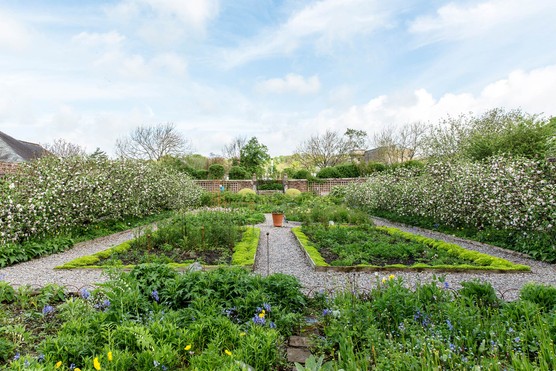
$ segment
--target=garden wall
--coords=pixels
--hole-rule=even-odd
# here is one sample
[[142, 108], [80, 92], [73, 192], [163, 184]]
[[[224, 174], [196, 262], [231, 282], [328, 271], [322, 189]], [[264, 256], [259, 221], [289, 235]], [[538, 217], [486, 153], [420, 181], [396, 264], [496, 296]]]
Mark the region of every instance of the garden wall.
[[[334, 186], [343, 186], [351, 184], [358, 184], [366, 182], [366, 178], [338, 178], [322, 179], [316, 182], [303, 179], [289, 179], [285, 176], [283, 180], [284, 189], [294, 188], [304, 192], [313, 192], [319, 195], [328, 195]], [[218, 192], [220, 185], [224, 186], [225, 190], [235, 193], [244, 188], [249, 188], [257, 191], [256, 180], [229, 180], [225, 181], [221, 180], [195, 180], [196, 184], [209, 192]]]

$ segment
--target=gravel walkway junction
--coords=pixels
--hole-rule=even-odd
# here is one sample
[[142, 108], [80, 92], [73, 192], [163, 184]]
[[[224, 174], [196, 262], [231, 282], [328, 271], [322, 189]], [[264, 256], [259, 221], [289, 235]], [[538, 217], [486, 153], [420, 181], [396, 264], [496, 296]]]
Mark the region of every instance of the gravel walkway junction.
[[[379, 273], [379, 279], [373, 272], [314, 272], [290, 229], [300, 223], [288, 222], [281, 228], [273, 227], [271, 215], [267, 214], [265, 222], [257, 225], [262, 231], [254, 271], [262, 275], [273, 274], [278, 272], [297, 276], [307, 294], [323, 290], [330, 292], [345, 289], [365, 291], [376, 285], [381, 278], [392, 273], [402, 278], [408, 286], [413, 287], [419, 283], [430, 282], [434, 275], [443, 276], [451, 288], [458, 289], [460, 282], [475, 279], [490, 281], [501, 297], [507, 300], [516, 300], [520, 289], [524, 284], [532, 281], [556, 286], [556, 266], [530, 259], [519, 253], [418, 228], [405, 226], [380, 219], [374, 219], [375, 224], [396, 227], [402, 230], [457, 244], [468, 249], [479, 251], [531, 267], [531, 272], [513, 273], [489, 273], [485, 272], [473, 273], [408, 272], [396, 271]], [[49, 283], [59, 284], [76, 291], [84, 287], [91, 287], [107, 279], [101, 271], [90, 269], [56, 270], [55, 267], [81, 256], [89, 255], [119, 244], [134, 237], [137, 232], [132, 230], [80, 243], [68, 251], [0, 269], [0, 278], [15, 286], [26, 285], [41, 287]]]

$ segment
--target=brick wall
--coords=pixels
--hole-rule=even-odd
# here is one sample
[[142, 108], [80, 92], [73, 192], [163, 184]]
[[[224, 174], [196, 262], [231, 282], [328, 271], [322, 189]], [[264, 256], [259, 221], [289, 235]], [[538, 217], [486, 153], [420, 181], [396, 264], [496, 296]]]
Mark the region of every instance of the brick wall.
[[0, 176], [4, 175], [5, 174], [12, 173], [16, 171], [18, 164], [16, 163], [0, 162]]
[[[294, 188], [304, 192], [313, 192], [319, 195], [327, 195], [334, 186], [343, 186], [355, 183], [362, 183], [366, 181], [366, 178], [339, 178], [323, 179], [319, 182], [309, 182], [304, 179], [287, 179], [286, 177], [283, 181], [285, 189]], [[216, 180], [195, 180], [196, 184], [200, 186], [209, 192], [219, 192], [219, 185], [224, 185], [226, 190], [235, 193], [244, 188], [248, 188], [256, 190], [256, 181], [252, 180], [230, 180], [226, 181]]]

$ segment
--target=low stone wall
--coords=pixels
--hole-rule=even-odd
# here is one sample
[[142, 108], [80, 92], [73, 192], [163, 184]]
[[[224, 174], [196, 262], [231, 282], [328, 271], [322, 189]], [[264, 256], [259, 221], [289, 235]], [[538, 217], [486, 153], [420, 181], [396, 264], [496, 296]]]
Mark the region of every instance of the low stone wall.
[[[315, 182], [311, 182], [305, 179], [289, 179], [286, 177], [282, 180], [285, 190], [292, 188], [297, 189], [302, 192], [313, 192], [319, 195], [328, 195], [334, 186], [343, 186], [355, 183], [364, 183], [367, 178], [336, 178], [322, 179]], [[221, 184], [225, 190], [235, 193], [244, 188], [249, 188], [257, 191], [256, 184], [256, 180], [253, 179], [249, 180], [196, 180], [195, 183], [209, 192], [219, 192]]]

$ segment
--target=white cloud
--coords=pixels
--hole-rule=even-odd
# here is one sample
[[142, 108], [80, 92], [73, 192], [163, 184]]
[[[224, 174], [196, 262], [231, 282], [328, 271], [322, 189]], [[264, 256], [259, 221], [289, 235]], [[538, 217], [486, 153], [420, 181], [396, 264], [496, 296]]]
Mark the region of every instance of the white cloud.
[[377, 132], [383, 128], [392, 125], [399, 125], [415, 121], [435, 122], [448, 115], [457, 115], [461, 113], [473, 112], [478, 114], [490, 109], [500, 107], [508, 109], [521, 108], [526, 112], [537, 114], [556, 115], [556, 108], [553, 103], [556, 96], [556, 64], [546, 67], [532, 70], [528, 72], [517, 70], [509, 74], [507, 78], [499, 80], [485, 86], [479, 94], [462, 93], [458, 94], [446, 93], [437, 99], [425, 89], [419, 89], [407, 94], [393, 95], [384, 95], [373, 98], [367, 104], [354, 106], [344, 112], [339, 113], [335, 111], [327, 110], [320, 113], [309, 125], [323, 131], [327, 129], [344, 130], [348, 127], [365, 130], [369, 133]]
[[218, 0], [189, 0], [185, 1], [181, 0], [141, 0], [150, 6], [153, 10], [162, 15], [175, 17], [184, 23], [190, 25], [199, 30], [203, 30], [207, 22], [213, 19], [218, 14], [219, 8]]
[[169, 70], [172, 74], [179, 75], [185, 75], [187, 68], [187, 64], [185, 60], [179, 56], [173, 53], [165, 53], [154, 57], [151, 62], [152, 65], [157, 68]]
[[5, 48], [13, 50], [22, 50], [30, 44], [31, 40], [31, 33], [21, 22], [17, 21], [13, 15], [0, 11], [0, 49]]
[[142, 16], [142, 13], [153, 14], [158, 18], [149, 17], [149, 23], [157, 23], [162, 24], [171, 20], [175, 20], [195, 31], [203, 33], [208, 23], [218, 15], [219, 11], [219, 0], [213, 0], [124, 0], [113, 6], [106, 8], [106, 13], [114, 19], [122, 21], [127, 21]]
[[127, 38], [116, 31], [111, 31], [106, 33], [98, 33], [82, 32], [72, 37], [72, 41], [82, 44], [86, 46], [118, 46]]
[[257, 90], [262, 92], [275, 93], [289, 93], [291, 92], [301, 94], [308, 94], [317, 93], [320, 89], [320, 81], [318, 76], [312, 76], [307, 79], [300, 75], [294, 74], [289, 74], [282, 78], [275, 78], [266, 80], [257, 84]]
[[515, 28], [517, 22], [524, 20], [532, 16], [545, 16], [546, 12], [555, 10], [556, 6], [553, 0], [538, 0], [526, 3], [520, 0], [491, 0], [467, 5], [452, 2], [439, 8], [434, 15], [420, 16], [409, 24], [409, 32], [426, 37], [428, 42], [433, 42], [442, 40], [463, 39], [479, 35], [502, 26]]
[[392, 11], [382, 7], [382, 2], [373, 0], [324, 0], [314, 2], [295, 13], [284, 23], [274, 30], [266, 30], [258, 37], [245, 43], [237, 49], [225, 52], [223, 59], [228, 66], [236, 66], [253, 60], [275, 55], [289, 54], [308, 42], [312, 42], [320, 51], [329, 51], [338, 43], [350, 42], [356, 35], [368, 35], [379, 29], [390, 27]]

